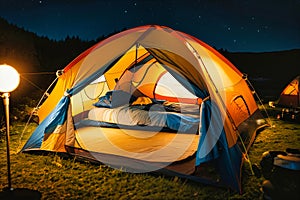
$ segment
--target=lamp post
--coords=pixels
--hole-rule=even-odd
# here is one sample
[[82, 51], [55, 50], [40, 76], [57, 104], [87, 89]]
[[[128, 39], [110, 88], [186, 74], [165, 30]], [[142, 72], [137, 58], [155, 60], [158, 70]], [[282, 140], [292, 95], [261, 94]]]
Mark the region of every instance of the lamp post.
[[8, 65], [4, 64], [0, 66], [0, 93], [2, 93], [1, 97], [3, 98], [3, 103], [5, 108], [6, 124], [6, 139], [7, 159], [7, 163], [8, 183], [8, 189], [10, 190], [14, 190], [11, 186], [11, 182], [10, 161], [10, 148], [9, 144], [10, 140], [9, 127], [9, 100], [10, 92], [14, 91], [18, 86], [20, 81], [20, 76], [18, 72], [12, 67]]

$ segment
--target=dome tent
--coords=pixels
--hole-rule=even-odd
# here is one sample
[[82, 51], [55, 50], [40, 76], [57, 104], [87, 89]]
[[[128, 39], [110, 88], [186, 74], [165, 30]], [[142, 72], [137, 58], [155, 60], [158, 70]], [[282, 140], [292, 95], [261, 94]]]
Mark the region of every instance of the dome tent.
[[283, 106], [289, 108], [300, 108], [300, 75], [296, 77], [284, 88], [279, 97], [278, 104], [278, 105]]
[[221, 182], [213, 182], [241, 192], [241, 167], [244, 160], [244, 156], [253, 142], [258, 129], [266, 125], [249, 88], [240, 71], [221, 55], [207, 44], [187, 34], [162, 26], [150, 25], [135, 28], [116, 34], [100, 42], [84, 52], [65, 67], [56, 85], [49, 96], [39, 109], [38, 114], [40, 121], [39, 125], [25, 144], [21, 151], [41, 150], [67, 153], [95, 160], [113, 167], [117, 167], [132, 172], [160, 171], [205, 182], [196, 171], [209, 163], [213, 163], [220, 177]]

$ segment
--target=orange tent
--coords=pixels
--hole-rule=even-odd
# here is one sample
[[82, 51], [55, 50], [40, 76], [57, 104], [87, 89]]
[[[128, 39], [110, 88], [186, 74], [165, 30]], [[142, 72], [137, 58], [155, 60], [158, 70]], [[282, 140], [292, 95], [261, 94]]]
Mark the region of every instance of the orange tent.
[[241, 168], [246, 154], [254, 140], [257, 130], [267, 125], [259, 109], [243, 75], [237, 68], [213, 48], [196, 38], [185, 33], [161, 26], [150, 25], [139, 27], [124, 31], [102, 41], [85, 51], [64, 68], [63, 72], [50, 95], [40, 108], [38, 112], [40, 124], [23, 147], [21, 151], [41, 150], [67, 153], [101, 162], [105, 164], [132, 172], [138, 172], [159, 171], [208, 183], [197, 175], [196, 170], [203, 167], [208, 163], [213, 163], [222, 181], [216, 180], [212, 184], [227, 186], [241, 192]]
[[290, 82], [284, 89], [281, 93], [279, 98], [278, 105], [283, 106], [289, 108], [299, 108], [300, 106], [300, 75], [299, 75]]

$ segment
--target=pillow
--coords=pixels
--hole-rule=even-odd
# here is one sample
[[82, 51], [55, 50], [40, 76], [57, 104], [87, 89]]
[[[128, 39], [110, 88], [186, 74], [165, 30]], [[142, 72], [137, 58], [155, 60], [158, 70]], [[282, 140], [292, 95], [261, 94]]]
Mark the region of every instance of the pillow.
[[94, 103], [93, 105], [96, 107], [101, 107], [110, 108], [112, 107], [111, 100], [112, 93], [113, 92], [109, 91], [104, 95], [106, 96], [101, 96], [98, 101], [99, 102]]

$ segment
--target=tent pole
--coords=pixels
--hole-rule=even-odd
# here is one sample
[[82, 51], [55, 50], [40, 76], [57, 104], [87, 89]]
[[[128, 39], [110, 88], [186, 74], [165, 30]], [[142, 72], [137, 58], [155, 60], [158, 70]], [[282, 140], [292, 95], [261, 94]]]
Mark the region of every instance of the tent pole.
[[[139, 45], [137, 42], [136, 44], [135, 47], [136, 45], [135, 56], [135, 61], [133, 69], [134, 69], [133, 72], [132, 77], [133, 79], [135, 74], [138, 61], [137, 62], [138, 58], [138, 51]], [[132, 89], [132, 85], [130, 85], [130, 93], [132, 93], [133, 87]]]

